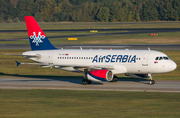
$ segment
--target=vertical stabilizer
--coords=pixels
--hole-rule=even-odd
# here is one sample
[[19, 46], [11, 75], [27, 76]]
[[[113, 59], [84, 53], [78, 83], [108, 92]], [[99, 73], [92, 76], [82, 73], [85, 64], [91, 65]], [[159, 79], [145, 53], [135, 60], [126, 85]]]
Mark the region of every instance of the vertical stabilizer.
[[40, 27], [34, 18], [35, 17], [29, 16], [25, 16], [25, 20], [28, 34], [29, 39], [31, 47], [31, 50], [49, 50], [58, 49], [54, 47], [50, 42]]

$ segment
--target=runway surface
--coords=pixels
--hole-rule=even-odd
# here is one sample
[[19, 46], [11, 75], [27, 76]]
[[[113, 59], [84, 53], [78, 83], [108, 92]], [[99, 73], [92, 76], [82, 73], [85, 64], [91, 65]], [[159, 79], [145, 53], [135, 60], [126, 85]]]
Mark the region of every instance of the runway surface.
[[[80, 49], [80, 47], [83, 49], [140, 49], [147, 50], [148, 48], [148, 47], [152, 50], [180, 50], [180, 44], [54, 44], [55, 47], [61, 49], [61, 48], [66, 49]], [[26, 49], [30, 50], [30, 44], [0, 44], [0, 49]]]
[[156, 84], [154, 85], [149, 85], [149, 81], [144, 79], [134, 79], [130, 80], [130, 79], [125, 80], [119, 79], [119, 81], [117, 82], [103, 82], [103, 84], [99, 83], [93, 83], [90, 85], [83, 85], [81, 84], [82, 78], [63, 78], [57, 79], [49, 78], [43, 79], [45, 78], [32, 78], [18, 77], [14, 78], [10, 77], [0, 77], [0, 89], [51, 89], [70, 90], [97, 90], [116, 91], [136, 91], [155, 92], [180, 92], [180, 81], [156, 81]]

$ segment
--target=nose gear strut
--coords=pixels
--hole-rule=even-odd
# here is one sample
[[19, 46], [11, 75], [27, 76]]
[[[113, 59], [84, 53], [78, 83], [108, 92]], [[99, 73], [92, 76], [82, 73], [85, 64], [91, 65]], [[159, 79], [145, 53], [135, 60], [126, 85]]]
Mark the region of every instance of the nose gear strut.
[[154, 81], [151, 74], [148, 74], [148, 75], [150, 79], [150, 83], [149, 81], [150, 85], [154, 85], [155, 83], [155, 79]]

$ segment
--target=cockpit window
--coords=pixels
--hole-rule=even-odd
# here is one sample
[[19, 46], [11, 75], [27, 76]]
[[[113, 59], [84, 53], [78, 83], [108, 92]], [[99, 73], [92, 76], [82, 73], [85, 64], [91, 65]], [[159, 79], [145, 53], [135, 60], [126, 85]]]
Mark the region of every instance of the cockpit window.
[[156, 57], [155, 60], [169, 60], [169, 57]]
[[169, 58], [168, 57], [164, 57], [163, 56], [164, 60], [169, 60]]
[[163, 58], [164, 57], [160, 57], [159, 60], [162, 60]]

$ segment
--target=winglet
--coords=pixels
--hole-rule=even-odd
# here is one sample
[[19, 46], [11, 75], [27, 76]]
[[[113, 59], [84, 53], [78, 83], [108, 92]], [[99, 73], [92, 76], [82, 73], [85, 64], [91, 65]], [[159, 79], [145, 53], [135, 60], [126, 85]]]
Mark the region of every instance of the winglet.
[[15, 61], [15, 62], [17, 63], [17, 68], [21, 63], [17, 61]]

